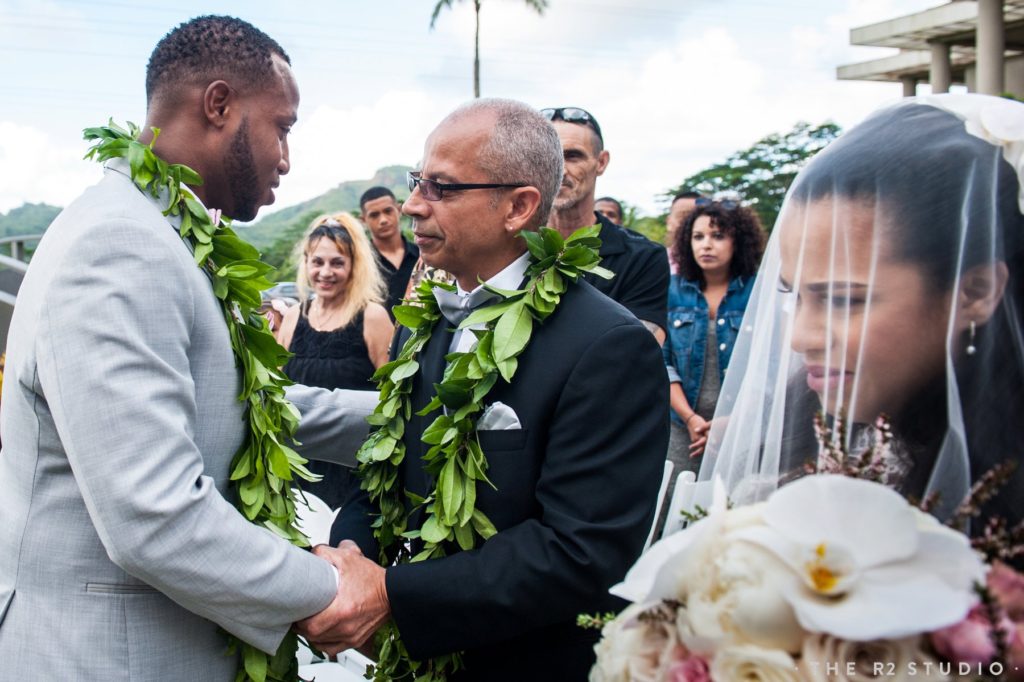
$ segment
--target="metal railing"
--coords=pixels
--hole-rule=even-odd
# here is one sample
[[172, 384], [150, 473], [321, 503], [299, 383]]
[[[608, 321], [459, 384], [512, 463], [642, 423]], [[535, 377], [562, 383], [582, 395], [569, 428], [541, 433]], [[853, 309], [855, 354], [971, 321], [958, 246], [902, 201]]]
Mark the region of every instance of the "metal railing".
[[[12, 269], [24, 274], [29, 266], [26, 260], [27, 253], [26, 244], [33, 242], [38, 242], [42, 234], [35, 235], [18, 235], [0, 238], [0, 249], [9, 245], [9, 255], [0, 254], [0, 267]], [[16, 294], [0, 290], [0, 303], [14, 306], [16, 301]]]

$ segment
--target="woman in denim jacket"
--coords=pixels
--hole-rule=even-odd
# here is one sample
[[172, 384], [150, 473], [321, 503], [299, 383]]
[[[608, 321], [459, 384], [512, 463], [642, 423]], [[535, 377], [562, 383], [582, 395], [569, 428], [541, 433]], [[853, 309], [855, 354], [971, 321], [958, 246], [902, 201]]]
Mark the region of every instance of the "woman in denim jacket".
[[764, 231], [755, 211], [731, 201], [711, 201], [703, 200], [687, 217], [672, 246], [680, 273], [672, 275], [668, 295], [668, 334], [663, 351], [671, 383], [670, 393], [672, 426], [668, 457], [676, 470], [698, 470], [720, 387], [754, 282], [765, 239]]

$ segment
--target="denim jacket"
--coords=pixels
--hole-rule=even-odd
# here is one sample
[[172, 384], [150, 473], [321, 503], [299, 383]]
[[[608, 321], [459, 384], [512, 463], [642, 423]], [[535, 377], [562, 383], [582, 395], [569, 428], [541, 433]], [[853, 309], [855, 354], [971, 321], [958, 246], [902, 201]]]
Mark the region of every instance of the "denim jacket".
[[[708, 305], [700, 289], [698, 282], [684, 279], [680, 275], [672, 274], [668, 294], [668, 320], [667, 337], [663, 347], [663, 353], [670, 380], [681, 383], [683, 391], [690, 406], [696, 410], [703, 375], [709, 316]], [[736, 277], [729, 282], [727, 291], [719, 306], [716, 323], [720, 380], [724, 377], [734, 345], [739, 333], [744, 312], [754, 285], [755, 277]], [[676, 423], [682, 425], [682, 421], [674, 411], [670, 411], [671, 417]]]

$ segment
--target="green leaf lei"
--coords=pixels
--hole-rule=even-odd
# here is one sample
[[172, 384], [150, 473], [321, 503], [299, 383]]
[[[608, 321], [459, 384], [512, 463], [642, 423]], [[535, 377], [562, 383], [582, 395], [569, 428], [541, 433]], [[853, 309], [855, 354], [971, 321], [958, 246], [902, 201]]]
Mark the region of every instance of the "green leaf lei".
[[[425, 280], [418, 285], [408, 303], [393, 308], [398, 322], [413, 331], [395, 360], [380, 367], [374, 375], [380, 390], [380, 402], [368, 421], [377, 428], [357, 452], [361, 485], [380, 512], [372, 525], [381, 550], [380, 564], [417, 562], [445, 556], [448, 549], [468, 550], [497, 533], [493, 523], [476, 507], [477, 483], [482, 481], [494, 487], [486, 475], [487, 461], [477, 439], [476, 424], [485, 399], [500, 377], [510, 383], [517, 369], [517, 358], [529, 343], [535, 321], [541, 324], [556, 308], [570, 281], [575, 282], [587, 271], [608, 278], [613, 274], [599, 265], [599, 224], [579, 229], [566, 240], [554, 229], [543, 227], [537, 232], [522, 232], [530, 254], [526, 286], [519, 290], [502, 290], [483, 285], [501, 297], [501, 301], [475, 311], [461, 323], [460, 329], [483, 324], [485, 329], [472, 329], [478, 340], [474, 350], [446, 355], [447, 366], [432, 400], [416, 414], [423, 416], [444, 407], [420, 438], [431, 446], [423, 457], [426, 471], [436, 480], [433, 492], [424, 499], [402, 489], [398, 472], [406, 454], [402, 438], [412, 413], [410, 392], [419, 367], [417, 359], [442, 315], [432, 290], [433, 286], [454, 290], [454, 285]], [[378, 662], [372, 674], [376, 682], [405, 679], [417, 682], [442, 682], [462, 667], [461, 654], [454, 653], [423, 661], [411, 660], [393, 621], [388, 621], [377, 634]], [[408, 529], [410, 513], [423, 506], [426, 518], [420, 529]], [[420, 540], [423, 549], [413, 556], [410, 541]], [[409, 499], [413, 509], [406, 511], [405, 498]]]
[[[131, 178], [139, 189], [157, 199], [168, 197], [164, 215], [181, 217], [180, 236], [193, 250], [196, 264], [210, 276], [215, 295], [220, 301], [236, 359], [244, 374], [240, 400], [247, 402], [246, 417], [249, 427], [245, 441], [232, 460], [230, 478], [238, 492], [236, 504], [246, 518], [298, 546], [308, 546], [308, 540], [296, 526], [295, 503], [291, 482], [297, 477], [310, 481], [319, 478], [304, 467], [306, 460], [288, 446], [299, 422], [299, 412], [286, 400], [284, 388], [291, 383], [280, 370], [290, 354], [277, 343], [257, 309], [261, 304], [261, 291], [273, 285], [264, 276], [274, 268], [261, 262], [259, 252], [235, 234], [228, 219], [215, 222], [186, 185], [202, 185], [202, 177], [187, 166], [164, 162], [152, 150], [160, 129], [153, 128], [154, 138], [148, 146], [138, 141], [140, 128], [129, 121], [127, 131], [111, 121], [107, 126], [84, 129], [84, 139], [96, 142], [85, 155], [102, 163], [111, 158], [128, 158]], [[296, 656], [298, 637], [290, 631], [273, 657], [228, 634], [231, 652], [240, 651], [242, 663], [235, 682], [292, 682], [299, 680]]]

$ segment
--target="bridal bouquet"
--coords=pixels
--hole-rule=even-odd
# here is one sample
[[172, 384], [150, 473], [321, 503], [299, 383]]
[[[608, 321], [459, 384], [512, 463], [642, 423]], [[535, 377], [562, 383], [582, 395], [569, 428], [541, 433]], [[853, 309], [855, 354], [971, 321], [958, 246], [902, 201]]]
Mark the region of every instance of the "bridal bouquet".
[[965, 536], [943, 525], [882, 484], [838, 475], [808, 476], [779, 489], [763, 503], [727, 509], [724, 490], [718, 485], [708, 516], [654, 545], [611, 592], [635, 603], [604, 627], [591, 682], [660, 681], [681, 682], [885, 680], [1020, 679], [1024, 672], [1024, 578], [1003, 564], [987, 567]]

